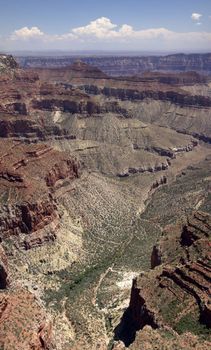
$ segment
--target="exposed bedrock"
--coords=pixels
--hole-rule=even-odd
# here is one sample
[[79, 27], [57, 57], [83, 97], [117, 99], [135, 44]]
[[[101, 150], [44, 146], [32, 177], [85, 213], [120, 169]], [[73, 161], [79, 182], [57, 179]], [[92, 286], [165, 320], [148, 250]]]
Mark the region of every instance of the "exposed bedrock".
[[187, 224], [182, 226], [168, 227], [160, 241], [153, 249], [151, 257], [151, 264], [152, 270], [139, 276], [133, 282], [129, 307], [125, 313], [121, 323], [117, 329], [116, 338], [124, 341], [125, 345], [128, 345], [135, 340], [135, 332], [142, 329], [147, 325], [155, 329], [169, 327], [179, 333], [179, 334], [189, 330], [188, 324], [182, 323], [187, 314], [191, 322], [195, 323], [193, 333], [203, 325], [205, 331], [211, 327], [211, 314], [210, 299], [211, 295], [210, 282], [211, 278], [210, 257], [211, 217], [209, 214], [197, 211], [188, 217]]
[[134, 278], [131, 293], [129, 309], [130, 309], [131, 315], [135, 329], [138, 330], [142, 329], [145, 325], [149, 325], [154, 328], [157, 328], [159, 323], [157, 322], [156, 317], [152, 310], [150, 311], [147, 305], [147, 301], [140, 294], [140, 290], [137, 284], [137, 280], [135, 279]]
[[18, 68], [18, 65], [16, 61], [13, 57], [12, 55], [8, 55], [0, 54], [0, 71], [1, 73], [7, 70], [10, 70]]
[[[0, 137], [22, 137], [31, 141], [46, 140], [53, 137], [61, 139], [76, 139], [76, 134], [70, 127], [66, 128], [60, 120], [62, 121], [65, 115], [71, 114], [79, 118], [103, 116], [107, 113], [117, 114], [118, 118], [137, 119], [145, 121], [151, 113], [149, 123], [153, 122], [156, 115], [156, 122], [162, 124], [166, 122], [167, 126], [183, 133], [190, 134], [201, 140], [210, 142], [209, 129], [203, 131], [197, 124], [197, 119], [189, 119], [189, 108], [193, 108], [196, 114], [202, 110], [209, 115], [210, 97], [193, 95], [179, 87], [161, 83], [154, 78], [146, 82], [139, 81], [135, 78], [112, 79], [106, 76], [97, 69], [84, 64], [78, 63], [75, 68], [70, 68], [67, 73], [73, 72], [77, 79], [66, 83], [52, 83], [39, 80], [37, 73], [32, 71], [24, 71], [17, 68], [13, 68], [13, 73], [5, 73], [0, 75], [0, 84], [3, 92], [0, 99]], [[188, 116], [178, 117], [177, 108], [183, 108], [187, 110]], [[166, 150], [166, 157], [174, 157], [174, 153], [181, 150]], [[164, 154], [165, 150], [159, 151], [159, 147], [154, 147], [155, 152]], [[166, 118], [162, 118], [165, 112], [160, 105], [166, 105]], [[48, 77], [55, 72], [48, 70]], [[191, 75], [192, 79], [199, 78]]]
[[208, 238], [210, 236], [211, 228], [211, 218], [209, 214], [206, 214], [202, 212], [197, 212], [192, 216], [188, 217], [187, 222], [187, 223], [183, 228], [181, 238], [181, 244], [185, 246], [190, 246], [196, 241], [200, 239], [204, 236], [204, 238]]
[[79, 163], [75, 158], [70, 156], [63, 152], [56, 151], [52, 147], [45, 145], [28, 145], [21, 142], [17, 142], [6, 139], [0, 142], [5, 145], [0, 152], [0, 193], [1, 197], [0, 216], [0, 236], [3, 240], [11, 236], [15, 239], [22, 234], [31, 236], [25, 239], [22, 245], [25, 249], [56, 239], [55, 231], [58, 225], [58, 217], [56, 194], [57, 189], [62, 187], [65, 181], [67, 186], [75, 179], [79, 177]]
[[43, 141], [54, 138], [59, 140], [60, 139], [69, 139], [71, 140], [76, 138], [76, 136], [70, 133], [66, 130], [61, 128], [55, 124], [47, 125], [43, 128], [38, 122], [31, 120], [28, 116], [23, 118], [19, 117], [14, 118], [14, 116], [9, 114], [5, 114], [1, 117], [0, 124], [0, 137], [5, 138], [20, 138], [27, 143]]
[[49, 350], [53, 348], [52, 343], [53, 334], [52, 333], [52, 321], [47, 316], [41, 306], [36, 299], [34, 295], [25, 289], [18, 289], [5, 292], [1, 292], [0, 297], [0, 346], [1, 348], [17, 350], [21, 349], [24, 350]]
[[165, 149], [158, 147], [154, 146], [152, 147], [145, 148], [145, 150], [158, 153], [161, 157], [162, 156], [168, 157], [172, 159], [176, 158], [176, 154], [182, 152], [189, 152], [193, 150], [198, 144], [198, 141], [196, 140], [190, 140], [192, 141], [188, 144], [184, 146], [177, 147], [173, 147], [170, 149]]
[[184, 92], [170, 91], [166, 88], [163, 92], [161, 87], [157, 89], [148, 90], [147, 88], [142, 91], [137, 90], [139, 89], [121, 88], [105, 87], [101, 88], [96, 86], [90, 86], [86, 85], [88, 86], [84, 86], [84, 90], [88, 93], [97, 95], [102, 94], [108, 97], [114, 97], [124, 101], [126, 100], [133, 101], [141, 101], [148, 98], [156, 100], [165, 101], [169, 101], [176, 104], [183, 106], [211, 107], [211, 99], [206, 96], [201, 96], [197, 95], [193, 96], [188, 94]]
[[[134, 75], [149, 70], [153, 71], [157, 70], [164, 71], [180, 71], [184, 72], [189, 71], [195, 71], [207, 73], [211, 73], [211, 53], [205, 54], [175, 54], [164, 56], [136, 56], [132, 57], [128, 56], [88, 57], [80, 57], [81, 61], [99, 68], [107, 74], [116, 76], [121, 75]], [[24, 67], [43, 67], [48, 68], [63, 67], [67, 67], [75, 61], [75, 56], [69, 57], [17, 57], [17, 61]]]
[[[164, 170], [167, 170], [169, 167], [169, 162], [166, 160], [167, 161], [153, 166], [147, 166], [131, 167], [125, 170], [120, 173], [117, 174], [118, 177], [126, 177], [130, 175], [133, 175], [139, 173], [143, 173], [147, 172], [152, 173]], [[165, 179], [164, 182], [165, 184]], [[158, 183], [158, 185], [157, 188], [159, 185]]]
[[86, 102], [87, 101], [78, 101], [62, 99], [43, 99], [41, 100], [36, 100], [32, 101], [32, 107], [33, 109], [42, 110], [54, 111], [58, 110], [64, 112], [74, 114], [84, 114], [88, 116], [89, 115], [105, 113], [112, 112], [122, 112], [126, 115], [126, 110], [123, 109], [119, 106], [117, 102], [107, 102], [103, 105], [98, 104], [91, 100]]
[[24, 233], [28, 234], [43, 228], [49, 224], [58, 217], [56, 209], [57, 209], [56, 204], [51, 197], [49, 200], [41, 201], [41, 200], [34, 203], [24, 203], [19, 205], [7, 206], [1, 208], [0, 231], [0, 235], [2, 239], [7, 238], [14, 235], [19, 235], [20, 233]]

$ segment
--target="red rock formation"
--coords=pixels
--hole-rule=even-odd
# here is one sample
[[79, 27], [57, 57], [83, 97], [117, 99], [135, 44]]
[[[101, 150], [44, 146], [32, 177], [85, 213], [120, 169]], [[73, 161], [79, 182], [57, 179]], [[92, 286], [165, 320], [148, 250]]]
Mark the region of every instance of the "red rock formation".
[[[209, 263], [211, 256], [211, 247], [209, 242], [211, 234], [211, 215], [201, 212], [196, 212], [187, 219], [187, 225], [183, 226], [182, 233], [179, 225], [176, 229], [176, 237], [174, 232], [166, 239], [170, 226], [161, 241], [160, 246], [154, 247], [152, 255], [152, 268], [159, 266], [148, 273], [143, 274], [133, 281], [131, 294], [130, 305], [123, 323], [124, 337], [130, 344], [135, 338], [135, 332], [142, 329], [147, 325], [155, 329], [163, 329], [168, 326], [171, 331], [177, 331], [179, 334], [188, 331], [197, 332], [197, 326], [203, 333], [202, 326], [206, 332], [211, 326], [211, 310], [210, 305], [211, 291], [210, 287], [211, 275], [211, 269]], [[186, 234], [184, 242], [184, 227], [189, 228], [190, 235], [188, 241]], [[192, 323], [194, 329], [191, 330], [188, 322]], [[189, 321], [185, 321], [188, 314]], [[182, 246], [177, 248], [181, 241]], [[165, 261], [162, 266], [162, 259]]]
[[90, 79], [94, 78], [99, 79], [107, 78], [107, 75], [104, 73], [98, 68], [92, 65], [88, 65], [82, 61], [78, 60], [74, 62], [73, 63], [73, 64], [63, 68], [55, 69], [46, 69], [48, 68], [40, 69], [36, 70], [42, 80], [47, 81], [49, 76], [50, 76], [52, 82], [69, 82], [73, 79], [77, 79], [86, 78]]
[[78, 166], [74, 160], [67, 160], [66, 162], [55, 164], [54, 166], [49, 172], [46, 177], [46, 180], [47, 186], [52, 187], [54, 187], [57, 181], [66, 178], [73, 179], [76, 177], [78, 177]]
[[[191, 350], [195, 349], [200, 350], [209, 350], [211, 345], [210, 341], [203, 341], [201, 338], [194, 335], [190, 332], [180, 335], [173, 331], [167, 327], [163, 329], [158, 330], [158, 329], [154, 330], [149, 326], [145, 326], [141, 332], [138, 332], [135, 340], [128, 349], [133, 350], [154, 350], [160, 349], [171, 350], [175, 349], [182, 350]], [[127, 350], [122, 342], [118, 342], [111, 350]]]
[[197, 212], [192, 216], [188, 217], [187, 223], [183, 228], [182, 234], [181, 237], [181, 243], [186, 246], [191, 246], [195, 241], [201, 239], [203, 235], [205, 239], [206, 238], [209, 237], [211, 229], [211, 219], [209, 215], [201, 212]]
[[146, 73], [141, 77], [121, 77], [115, 79], [107, 76], [98, 69], [83, 62], [78, 61], [71, 66], [65, 68], [49, 69], [43, 69], [37, 70], [41, 80], [55, 82], [65, 83], [82, 86], [88, 94], [102, 94], [108, 97], [114, 97], [123, 100], [143, 100], [147, 98], [151, 98], [156, 100], [167, 101], [178, 104], [182, 106], [198, 106], [211, 107], [211, 100], [209, 97], [201, 96], [193, 96], [180, 88], [176, 85], [188, 85], [200, 83], [206, 83], [206, 78], [194, 72], [182, 73], [178, 75], [170, 73]]
[[45, 145], [27, 145], [21, 142], [6, 140], [0, 142], [0, 192], [3, 202], [0, 208], [1, 215], [0, 220], [0, 234], [2, 238], [12, 235], [19, 235], [20, 232], [27, 234], [37, 232], [37, 239], [34, 235], [29, 243], [27, 240], [25, 246], [27, 248], [38, 243], [56, 239], [52, 226], [49, 226], [49, 230], [45, 230], [43, 238], [40, 235], [40, 231], [57, 220], [58, 216], [57, 211], [57, 206], [54, 194], [58, 181], [62, 187], [62, 180], [71, 181], [79, 176], [79, 165], [76, 159], [70, 158], [67, 154], [56, 151], [50, 147]]
[[48, 350], [52, 349], [52, 324], [47, 318], [44, 311], [31, 293], [23, 289], [6, 292], [0, 294], [0, 347], [5, 349], [12, 350]]

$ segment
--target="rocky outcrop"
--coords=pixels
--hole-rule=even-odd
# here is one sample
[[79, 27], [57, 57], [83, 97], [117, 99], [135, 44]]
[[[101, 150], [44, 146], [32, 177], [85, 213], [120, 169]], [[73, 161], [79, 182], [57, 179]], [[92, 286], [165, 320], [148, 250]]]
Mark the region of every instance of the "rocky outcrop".
[[198, 144], [197, 140], [192, 140], [191, 143], [185, 146], [180, 147], [176, 147], [172, 148], [172, 151], [175, 153], [185, 152], [189, 152], [193, 150], [193, 148], [197, 146]]
[[52, 187], [54, 187], [57, 182], [57, 181], [68, 178], [70, 179], [74, 179], [74, 178], [79, 176], [79, 173], [78, 166], [74, 160], [66, 160], [68, 161], [61, 163], [63, 164], [55, 164], [54, 166], [49, 172], [46, 177], [46, 180], [47, 186]]
[[51, 139], [74, 139], [77, 137], [67, 132], [67, 130], [63, 129], [56, 125], [46, 125], [44, 129], [39, 122], [31, 120], [28, 116], [21, 118], [21, 116], [15, 116], [11, 114], [6, 113], [0, 114], [0, 138], [11, 138], [15, 139], [20, 138], [27, 143], [35, 143], [41, 141], [45, 141]]
[[30, 247], [35, 246], [43, 242], [51, 241], [55, 239], [55, 230], [58, 225], [57, 222], [58, 217], [56, 200], [54, 196], [58, 182], [60, 187], [62, 187], [63, 181], [70, 182], [79, 176], [79, 164], [76, 159], [70, 158], [67, 154], [56, 151], [47, 145], [35, 146], [29, 145], [19, 142], [5, 140], [1, 143], [5, 145], [0, 152], [0, 192], [1, 196], [0, 217], [0, 237], [4, 239], [12, 236], [14, 239], [21, 234], [30, 235], [36, 232], [30, 239], [25, 239], [23, 246], [27, 249]]
[[[188, 144], [183, 146], [176, 147], [173, 147], [169, 149], [166, 149], [154, 146], [152, 147], [146, 147], [145, 150], [150, 152], [154, 152], [160, 155], [161, 156], [167, 157], [171, 159], [175, 159], [177, 153], [189, 152], [191, 151], [198, 145], [198, 141], [196, 140], [190, 140], [192, 141]], [[135, 149], [138, 148], [137, 146], [133, 148]], [[169, 161], [170, 163], [170, 160]]]
[[[132, 342], [135, 338], [135, 332], [142, 329], [147, 325], [154, 329], [166, 329], [165, 327], [180, 334], [191, 331], [196, 334], [200, 330], [206, 333], [211, 326], [211, 314], [210, 303], [211, 291], [210, 287], [211, 273], [211, 269], [209, 263], [211, 254], [210, 247], [211, 228], [210, 223], [211, 217], [209, 214], [201, 212], [194, 212], [187, 220], [187, 224], [182, 227], [178, 226], [171, 236], [165, 236], [171, 229], [169, 227], [159, 244], [153, 248], [151, 259], [152, 271], [143, 274], [133, 281], [129, 308], [127, 311], [127, 317], [124, 318], [123, 330], [129, 329], [128, 338], [124, 334], [124, 338], [121, 338], [121, 331], [119, 338], [129, 340], [128, 344]], [[177, 251], [180, 252], [178, 256]]]
[[10, 350], [49, 350], [53, 348], [52, 341], [52, 322], [46, 316], [45, 312], [39, 304], [34, 295], [24, 289], [17, 289], [19, 290], [0, 293], [0, 347]]
[[60, 111], [64, 113], [79, 114], [80, 118], [94, 116], [101, 115], [105, 113], [118, 113], [124, 116], [124, 117], [128, 117], [128, 113], [126, 109], [122, 108], [118, 103], [118, 101], [106, 101], [101, 104], [96, 101], [87, 95], [81, 95], [81, 99], [74, 100], [74, 96], [72, 99], [68, 99], [64, 96], [63, 98], [56, 99], [52, 98], [50, 99], [44, 98], [37, 100], [31, 100], [31, 106], [33, 110], [44, 111]]
[[190, 246], [196, 241], [202, 238], [202, 237], [207, 238], [210, 236], [211, 228], [211, 218], [208, 214], [201, 212], [197, 212], [192, 216], [188, 217], [187, 222], [187, 223], [183, 228], [181, 238], [181, 244], [185, 246]]
[[[26, 250], [30, 249], [37, 246], [56, 240], [56, 230], [58, 227], [58, 220], [57, 207], [55, 201], [51, 198], [49, 198], [49, 202], [37, 202], [33, 204], [25, 203], [19, 206], [6, 206], [0, 210], [1, 215], [0, 224], [0, 236], [3, 241], [9, 238], [17, 242], [17, 245]], [[24, 234], [24, 238], [19, 239], [20, 234]]]
[[158, 86], [156, 82], [150, 86], [146, 86], [143, 82], [141, 86], [139, 83], [139, 87], [133, 86], [132, 84], [126, 88], [115, 88], [115, 81], [110, 83], [111, 87], [101, 87], [103, 88], [92, 86], [84, 86], [85, 91], [90, 94], [102, 94], [108, 97], [114, 97], [123, 101], [129, 100], [130, 101], [142, 101], [147, 98], [150, 99], [162, 101], [168, 101], [175, 104], [182, 106], [190, 106], [207, 107], [211, 107], [211, 99], [206, 96], [193, 96], [184, 91], [175, 90], [171, 87], [167, 89], [165, 84], [158, 84]]
[[208, 327], [211, 328], [211, 313], [210, 300], [211, 292], [210, 288], [211, 270], [208, 266], [209, 262], [208, 260], [204, 260], [201, 262], [200, 260], [196, 262], [189, 262], [175, 268], [171, 268], [165, 267], [160, 277], [160, 287], [168, 288], [172, 288], [172, 283], [180, 287], [183, 291], [183, 293], [186, 292], [195, 298], [195, 300], [199, 307], [200, 313], [200, 321]]
[[49, 225], [44, 227], [45, 229], [43, 230], [41, 229], [35, 232], [34, 232], [28, 236], [25, 236], [24, 240], [22, 240], [18, 241], [18, 245], [21, 249], [28, 250], [37, 247], [39, 247], [45, 244], [48, 244], [55, 241], [57, 237], [56, 231], [59, 225], [56, 223], [54, 222]]
[[135, 330], [137, 330], [142, 329], [145, 325], [149, 325], [153, 328], [157, 329], [159, 325], [159, 321], [156, 319], [156, 315], [154, 311], [150, 309], [147, 298], [145, 296], [141, 295], [140, 291], [141, 291], [137, 282], [137, 279], [134, 279], [133, 282], [131, 293], [129, 309], [131, 310], [131, 316]]
[[[140, 173], [144, 173], [147, 172], [152, 173], [164, 170], [167, 170], [169, 166], [169, 162], [166, 160], [167, 161], [160, 164], [156, 164], [155, 166], [147, 166], [131, 167], [125, 170], [120, 173], [117, 174], [118, 177], [125, 177], [136, 174]], [[166, 183], [166, 177], [162, 178], [161, 183]]]
[[50, 70], [46, 68], [42, 69], [37, 69], [36, 72], [38, 73], [41, 80], [48, 81], [49, 76], [51, 82], [69, 82], [73, 79], [75, 80], [83, 78], [84, 79], [102, 79], [107, 78], [107, 75], [104, 73], [98, 68], [92, 65], [89, 65], [84, 62], [80, 60], [76, 60], [70, 65], [66, 67], [56, 69], [52, 69], [52, 67]]
[[[160, 349], [171, 350], [175, 349], [184, 350], [191, 350], [195, 348], [199, 350], [209, 350], [211, 344], [209, 341], [205, 341], [199, 336], [194, 335], [190, 332], [180, 335], [179, 335], [168, 327], [166, 327], [163, 329], [156, 329], [156, 330], [149, 326], [145, 326], [142, 331], [137, 333], [135, 341], [129, 346], [129, 350], [151, 350]], [[119, 341], [114, 344], [112, 350], [126, 350], [123, 342]]]
[[29, 234], [38, 230], [41, 230], [52, 222], [58, 217], [57, 212], [57, 207], [55, 202], [50, 196], [49, 199], [41, 200], [34, 201], [34, 203], [25, 202], [25, 203], [13, 205], [6, 205], [0, 208], [1, 215], [0, 224], [0, 235], [1, 239], [8, 238], [8, 237], [17, 236], [22, 233]]
[[18, 65], [16, 61], [13, 57], [14, 56], [8, 55], [0, 54], [0, 74], [4, 73], [5, 72], [10, 71], [14, 69], [18, 68]]

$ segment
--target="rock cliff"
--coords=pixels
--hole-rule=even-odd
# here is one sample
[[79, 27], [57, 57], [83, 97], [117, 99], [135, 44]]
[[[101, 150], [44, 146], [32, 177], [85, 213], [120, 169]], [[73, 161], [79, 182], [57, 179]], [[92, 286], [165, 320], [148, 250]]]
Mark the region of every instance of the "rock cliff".
[[[54, 196], [57, 186], [62, 186], [62, 181], [71, 181], [79, 176], [79, 165], [75, 158], [71, 159], [67, 154], [56, 151], [50, 147], [45, 145], [28, 145], [18, 141], [18, 142], [7, 140], [1, 141], [0, 162], [0, 183], [1, 203], [0, 234], [2, 239], [12, 236], [17, 236], [23, 233], [27, 235], [37, 232], [37, 241], [33, 235], [34, 245], [50, 240], [54, 240], [56, 236], [52, 225], [58, 218], [56, 201]], [[24, 245], [26, 250], [33, 245], [25, 237]], [[41, 233], [43, 228], [49, 228], [43, 231], [43, 239]]]
[[[113, 75], [117, 76], [122, 75], [135, 75], [141, 72], [150, 70], [155, 71], [155, 70], [166, 71], [194, 71], [210, 73], [211, 69], [211, 53], [205, 54], [176, 54], [164, 56], [137, 56], [133, 57], [127, 56], [120, 56], [112, 57], [114, 56], [88, 57], [79, 57], [84, 62], [93, 65], [99, 68], [108, 75]], [[62, 67], [68, 66], [75, 61], [75, 57], [53, 57], [52, 58], [46, 57], [17, 57], [18, 62], [24, 67], [46, 67]]]
[[[164, 334], [169, 330], [173, 333], [182, 334], [186, 332], [191, 332], [198, 336], [205, 333], [208, 336], [211, 325], [210, 294], [210, 284], [211, 272], [209, 264], [211, 251], [210, 250], [210, 237], [211, 233], [210, 226], [211, 215], [201, 212], [195, 212], [187, 219], [187, 223], [176, 227], [168, 227], [158, 246], [153, 249], [151, 262], [153, 270], [142, 275], [133, 281], [129, 308], [123, 320], [123, 328], [121, 329], [125, 343], [128, 344], [133, 341], [137, 337], [136, 341], [131, 345], [131, 349], [136, 349], [136, 345], [143, 335], [145, 331], [151, 329], [158, 330], [153, 332], [159, 337], [160, 331]], [[147, 325], [152, 328], [144, 328]], [[139, 331], [136, 336], [135, 331]], [[129, 329], [128, 335], [126, 329]]]

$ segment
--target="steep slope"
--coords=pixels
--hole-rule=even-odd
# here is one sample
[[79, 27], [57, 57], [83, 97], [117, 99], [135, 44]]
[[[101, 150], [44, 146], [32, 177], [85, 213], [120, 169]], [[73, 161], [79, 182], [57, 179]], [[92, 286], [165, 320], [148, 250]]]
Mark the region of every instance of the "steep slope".
[[[153, 344], [156, 336], [160, 344], [169, 344], [166, 335], [170, 332], [171, 338], [172, 346], [176, 346], [176, 338], [181, 344], [181, 349], [185, 348], [184, 339], [177, 336], [179, 334], [190, 332], [201, 337], [202, 339], [196, 338], [199, 343], [198, 348], [207, 348], [210, 346], [211, 334], [209, 330], [211, 326], [210, 293], [210, 278], [211, 270], [209, 265], [211, 254], [210, 248], [211, 220], [211, 215], [201, 212], [195, 212], [188, 219], [186, 224], [182, 226], [172, 226], [167, 228], [163, 237], [159, 243], [159, 257], [154, 248], [153, 253], [153, 270], [141, 276], [134, 280], [131, 293], [130, 305], [123, 321], [123, 328], [119, 330], [120, 337], [122, 332], [126, 345], [133, 341], [135, 337], [135, 332], [139, 331], [135, 341], [130, 347], [132, 349], [138, 349], [142, 341], [144, 346], [149, 342], [152, 344], [150, 348], [154, 349]], [[187, 342], [186, 346], [191, 348], [192, 341], [191, 336]], [[147, 325], [159, 331], [153, 333], [149, 328], [143, 328]], [[148, 337], [152, 333], [152, 340]], [[203, 336], [207, 340], [203, 343]], [[165, 262], [162, 265], [163, 259], [163, 253]]]
[[[0, 191], [1, 205], [0, 234], [2, 239], [12, 235], [16, 236], [22, 233], [26, 234], [24, 241], [19, 243], [27, 249], [34, 245], [50, 240], [55, 240], [55, 234], [52, 226], [57, 226], [55, 222], [58, 217], [56, 210], [56, 204], [54, 201], [53, 194], [58, 186], [62, 186], [62, 182], [67, 179], [71, 180], [78, 177], [79, 170], [77, 161], [64, 154], [60, 153], [45, 145], [37, 146], [26, 145], [21, 142], [17, 142], [8, 140], [0, 141]], [[31, 237], [27, 238], [28, 233], [35, 233]], [[45, 232], [41, 233], [43, 228], [45, 228]], [[49, 224], [50, 229], [46, 230]]]
[[129, 118], [138, 119], [145, 123], [154, 124], [170, 128], [182, 133], [186, 133], [206, 142], [210, 142], [211, 137], [210, 126], [210, 116], [211, 106], [209, 82], [202, 76], [191, 73], [183, 73], [178, 76], [173, 74], [168, 75], [163, 74], [147, 73], [142, 77], [118, 78], [117, 79], [106, 77], [102, 79], [100, 73], [88, 78], [89, 65], [84, 65], [80, 75], [74, 75], [74, 71], [71, 67], [46, 70], [37, 70], [41, 78], [47, 81], [64, 83], [65, 86], [77, 86], [85, 92], [93, 97], [94, 103], [91, 110], [91, 115], [105, 111], [115, 113], [119, 113], [125, 117]]
[[[98, 70], [87, 65], [78, 62], [66, 71], [56, 72], [65, 80], [76, 79], [75, 83], [81, 87], [85, 80], [90, 82], [97, 79], [99, 86], [107, 85], [118, 85], [114, 89], [102, 91], [97, 87], [99, 94], [93, 96], [67, 84], [54, 84], [54, 70], [49, 71], [51, 83], [41, 82], [35, 72], [25, 72], [18, 69], [12, 74], [1, 75], [2, 87], [5, 93], [1, 96], [0, 103], [2, 111], [0, 115], [0, 137], [20, 137], [28, 142], [35, 142], [42, 140], [64, 140], [63, 144], [68, 144], [68, 148], [77, 153], [83, 153], [83, 158], [88, 166], [106, 173], [122, 176], [126, 176], [136, 173], [159, 171], [167, 169], [170, 164], [167, 158], [174, 158], [178, 152], [190, 151], [197, 145], [197, 141], [187, 136], [180, 135], [163, 128], [144, 124], [133, 117], [133, 103], [131, 108], [129, 101], [123, 108], [118, 98], [123, 93], [125, 100], [130, 99], [130, 93], [138, 95], [137, 88], [142, 90], [143, 95], [141, 99], [148, 96], [148, 88], [152, 89], [155, 99], [168, 98], [168, 89], [174, 89], [155, 82], [148, 85], [131, 81], [115, 81], [111, 80]], [[91, 86], [83, 87], [86, 91], [92, 90]], [[73, 141], [65, 143], [65, 140]], [[164, 92], [159, 95], [163, 88]], [[71, 74], [66, 77], [66, 73]]]

